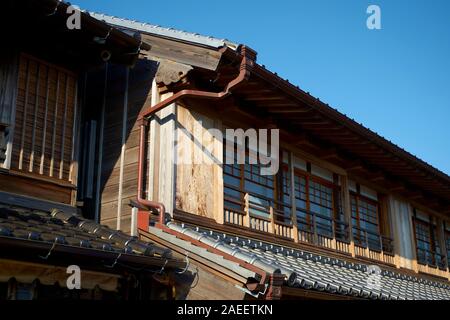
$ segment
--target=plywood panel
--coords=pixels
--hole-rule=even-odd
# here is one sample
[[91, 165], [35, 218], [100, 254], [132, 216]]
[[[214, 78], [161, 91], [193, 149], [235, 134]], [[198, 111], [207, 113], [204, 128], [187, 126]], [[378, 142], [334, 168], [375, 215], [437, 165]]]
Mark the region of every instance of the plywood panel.
[[218, 128], [218, 122], [213, 119], [199, 113], [192, 111], [180, 106], [178, 110], [178, 117], [179, 127], [185, 130], [178, 130], [178, 144], [184, 147], [177, 150], [177, 171], [176, 194], [176, 205], [177, 209], [211, 218], [216, 219], [218, 215], [217, 211], [220, 210], [218, 195], [220, 191], [216, 192], [214, 190], [219, 186], [218, 177], [221, 173], [220, 166], [217, 162], [221, 156], [222, 150], [222, 143], [216, 139], [207, 129]]

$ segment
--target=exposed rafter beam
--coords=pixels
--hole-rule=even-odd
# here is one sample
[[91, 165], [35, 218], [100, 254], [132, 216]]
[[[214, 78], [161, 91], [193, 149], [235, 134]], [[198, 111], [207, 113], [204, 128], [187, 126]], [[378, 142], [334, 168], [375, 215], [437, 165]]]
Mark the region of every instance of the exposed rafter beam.
[[326, 150], [325, 150], [319, 154], [319, 156], [320, 158], [325, 160], [336, 157], [339, 157], [339, 153], [337, 149], [334, 147], [333, 147]]
[[367, 167], [359, 160], [357, 160], [351, 163], [345, 168], [348, 171], [352, 171], [363, 170]]

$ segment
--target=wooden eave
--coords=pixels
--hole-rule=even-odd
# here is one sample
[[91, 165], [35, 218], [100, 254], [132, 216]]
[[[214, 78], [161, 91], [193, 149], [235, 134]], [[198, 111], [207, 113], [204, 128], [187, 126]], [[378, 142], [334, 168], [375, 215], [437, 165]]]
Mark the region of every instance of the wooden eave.
[[21, 0], [17, 1], [7, 0], [2, 5], [2, 11], [0, 15], [0, 27], [3, 38], [20, 50], [32, 53], [57, 63], [75, 65], [92, 66], [105, 63], [101, 58], [102, 51], [107, 50], [111, 53], [110, 61], [115, 63], [132, 65], [138, 57], [140, 49], [147, 50], [151, 48], [149, 44], [142, 41], [137, 33], [131, 35], [92, 17], [88, 13], [80, 12], [80, 29], [69, 30], [66, 24], [70, 15], [66, 12], [71, 3], [55, 0]]
[[[426, 205], [430, 200], [421, 196], [425, 194], [433, 195], [439, 202], [439, 210], [443, 212], [450, 206], [450, 177], [437, 169], [411, 154], [316, 98], [261, 66], [255, 63], [250, 78], [246, 84], [233, 92], [234, 99], [240, 105], [237, 109], [254, 117], [262, 117], [277, 125], [280, 129], [284, 129], [292, 135], [292, 141], [299, 137], [299, 145], [308, 145], [309, 149], [318, 151], [318, 155], [342, 165], [358, 158], [362, 163], [355, 171], [356, 175], [369, 175], [371, 178], [374, 172], [378, 174], [374, 182], [381, 183], [388, 179], [406, 186], [400, 191], [399, 187], [395, 190], [406, 197], [415, 190], [414, 200], [421, 201]], [[217, 83], [221, 85], [226, 83], [223, 73], [219, 66], [218, 72], [222, 78]], [[233, 53], [225, 52], [224, 56], [230, 59]], [[322, 154], [323, 150], [329, 150], [333, 148], [331, 153]], [[318, 143], [317, 148], [313, 146]]]

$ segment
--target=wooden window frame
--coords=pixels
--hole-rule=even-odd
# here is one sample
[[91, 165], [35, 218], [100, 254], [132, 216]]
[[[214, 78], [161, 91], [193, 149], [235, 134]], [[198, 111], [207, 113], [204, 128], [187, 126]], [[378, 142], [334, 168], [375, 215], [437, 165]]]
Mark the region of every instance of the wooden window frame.
[[[350, 211], [351, 215], [350, 218], [352, 221], [352, 233], [353, 239], [358, 240], [358, 245], [365, 245], [360, 238], [360, 232], [363, 231], [373, 234], [373, 231], [361, 227], [361, 220], [362, 220], [367, 224], [376, 225], [376, 232], [379, 239], [380, 244], [380, 248], [376, 248], [370, 247], [370, 244], [368, 238], [366, 240], [366, 244], [370, 249], [375, 250], [383, 250], [383, 244], [381, 240], [382, 233], [381, 224], [382, 223], [381, 218], [381, 204], [379, 199], [375, 200], [361, 194], [360, 190], [360, 186], [357, 182], [356, 187], [356, 191], [349, 190], [350, 202]], [[365, 218], [361, 219], [360, 212], [360, 201], [363, 201], [367, 203], [376, 207], [376, 224]], [[353, 209], [352, 200], [355, 199], [355, 211], [356, 217], [353, 216]], [[353, 223], [353, 220], [356, 220], [356, 227]], [[359, 233], [355, 234], [355, 226], [358, 232]], [[377, 193], [377, 198], [379, 197]]]
[[[422, 265], [426, 265], [434, 267], [441, 268], [441, 267], [437, 259], [443, 257], [443, 249], [440, 244], [438, 231], [437, 230], [438, 226], [433, 223], [434, 216], [428, 213], [423, 212], [428, 216], [429, 221], [425, 221], [419, 217], [418, 218], [416, 210], [414, 207], [413, 222], [414, 238], [414, 242], [416, 250], [416, 254], [417, 262]], [[422, 225], [428, 232], [428, 241], [426, 242], [418, 238], [418, 234], [417, 229], [418, 225]], [[429, 246], [430, 250], [419, 248], [419, 241], [427, 243]], [[420, 249], [426, 251], [425, 260], [419, 260], [419, 253]], [[444, 233], [448, 232], [444, 228]], [[431, 257], [431, 262], [429, 261], [429, 257]], [[447, 246], [446, 239], [444, 239], [446, 244]], [[437, 250], [439, 247], [439, 253]], [[448, 251], [449, 250], [445, 248]], [[448, 266], [448, 260], [447, 263]]]

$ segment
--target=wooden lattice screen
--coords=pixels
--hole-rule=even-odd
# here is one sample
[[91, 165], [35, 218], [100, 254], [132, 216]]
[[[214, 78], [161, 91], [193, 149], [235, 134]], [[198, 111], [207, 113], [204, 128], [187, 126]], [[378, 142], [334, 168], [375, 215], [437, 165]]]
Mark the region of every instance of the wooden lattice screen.
[[77, 79], [75, 74], [69, 71], [26, 55], [21, 55], [19, 65], [18, 90], [17, 95], [13, 150], [12, 149], [11, 169], [45, 176], [65, 181], [72, 182], [74, 173], [73, 162], [74, 131], [76, 116], [77, 86]]

